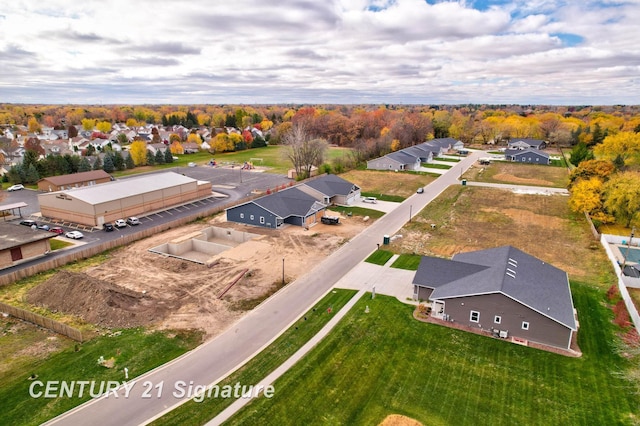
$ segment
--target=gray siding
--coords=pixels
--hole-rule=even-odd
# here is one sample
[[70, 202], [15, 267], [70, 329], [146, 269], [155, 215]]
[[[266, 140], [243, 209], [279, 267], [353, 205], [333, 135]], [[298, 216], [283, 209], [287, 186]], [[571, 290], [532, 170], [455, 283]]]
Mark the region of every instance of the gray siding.
[[400, 169], [401, 165], [402, 164], [387, 157], [381, 157], [376, 159], [368, 161], [367, 164], [367, 169], [378, 170], [393, 170]]
[[[226, 212], [228, 221], [229, 221], [270, 228], [277, 228], [278, 220], [277, 216], [261, 207], [253, 203], [248, 203], [246, 204], [230, 208]], [[261, 223], [261, 218], [264, 218], [264, 223]]]
[[516, 154], [512, 155], [512, 161], [519, 162], [523, 162], [533, 164], [544, 164], [546, 165], [550, 163], [549, 159], [543, 156], [533, 153], [523, 153], [521, 154]]
[[[570, 347], [571, 330], [555, 321], [501, 294], [488, 294], [457, 298], [445, 299], [445, 308], [444, 312], [450, 319], [464, 326], [477, 327], [486, 330], [493, 328], [508, 331], [509, 335], [532, 341], [566, 349]], [[479, 323], [470, 322], [470, 314], [472, 310], [480, 313]], [[529, 322], [529, 330], [522, 329], [522, 322]], [[500, 325], [494, 322], [495, 316], [500, 316], [501, 320]]]

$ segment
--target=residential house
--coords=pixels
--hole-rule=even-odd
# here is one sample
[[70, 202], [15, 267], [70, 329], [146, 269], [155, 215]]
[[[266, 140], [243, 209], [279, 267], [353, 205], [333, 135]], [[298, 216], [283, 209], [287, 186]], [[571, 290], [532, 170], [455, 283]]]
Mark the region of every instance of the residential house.
[[509, 161], [526, 163], [535, 164], [540, 164], [549, 165], [551, 162], [549, 154], [545, 152], [532, 148], [528, 148], [523, 150], [518, 149], [505, 151], [505, 159]]
[[367, 169], [378, 170], [393, 170], [397, 171], [412, 170], [418, 170], [421, 166], [421, 162], [420, 157], [406, 153], [400, 150], [372, 160], [367, 161]]
[[328, 174], [304, 182], [297, 187], [303, 191], [311, 195], [317, 200], [322, 202], [327, 205], [337, 205], [348, 206], [354, 204], [355, 201], [359, 199], [361, 195], [361, 191], [360, 187], [336, 175]]
[[310, 226], [321, 221], [327, 206], [297, 187], [290, 187], [239, 205], [226, 209], [226, 216], [228, 221], [276, 229], [286, 224], [301, 226]]
[[533, 342], [564, 349], [570, 349], [572, 339], [577, 329], [577, 325], [567, 273], [512, 246], [501, 247], [457, 254], [450, 260], [432, 257], [423, 257], [413, 280], [415, 299], [428, 300], [431, 304], [431, 316], [443, 320], [512, 340], [522, 344]]
[[438, 138], [391, 153], [379, 158], [367, 161], [367, 169], [380, 170], [394, 170], [398, 171], [411, 170], [419, 170], [422, 163], [429, 163], [436, 157], [443, 155], [452, 150], [459, 150], [463, 148], [462, 142], [451, 138]]
[[521, 138], [517, 139], [513, 139], [508, 142], [507, 150], [516, 150], [518, 149], [522, 150], [531, 148], [539, 150], [545, 149], [547, 145], [546, 141], [536, 139], [526, 138]]

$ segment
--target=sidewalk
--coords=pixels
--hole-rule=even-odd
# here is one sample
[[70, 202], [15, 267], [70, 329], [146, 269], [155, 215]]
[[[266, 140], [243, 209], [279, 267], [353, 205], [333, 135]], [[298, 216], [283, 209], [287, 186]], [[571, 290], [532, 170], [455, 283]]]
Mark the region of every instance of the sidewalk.
[[[272, 384], [292, 367], [318, 344], [338, 323], [365, 293], [366, 291], [362, 289], [348, 301], [338, 313], [315, 335], [293, 355], [262, 380], [258, 383], [254, 385], [254, 388], [261, 386], [264, 388]], [[220, 413], [205, 425], [209, 426], [217, 426], [230, 419], [236, 413], [256, 397], [249, 398], [240, 398]]]

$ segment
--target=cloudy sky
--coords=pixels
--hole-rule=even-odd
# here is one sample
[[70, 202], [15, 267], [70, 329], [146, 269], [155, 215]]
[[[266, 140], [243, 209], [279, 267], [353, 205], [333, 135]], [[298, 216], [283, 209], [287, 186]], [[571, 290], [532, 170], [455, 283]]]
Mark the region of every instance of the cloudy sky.
[[465, 0], [458, 1], [418, 0], [137, 0], [0, 0], [0, 102], [23, 103], [137, 104], [246, 103], [377, 103], [434, 104], [484, 103], [547, 104], [640, 104], [640, 0]]

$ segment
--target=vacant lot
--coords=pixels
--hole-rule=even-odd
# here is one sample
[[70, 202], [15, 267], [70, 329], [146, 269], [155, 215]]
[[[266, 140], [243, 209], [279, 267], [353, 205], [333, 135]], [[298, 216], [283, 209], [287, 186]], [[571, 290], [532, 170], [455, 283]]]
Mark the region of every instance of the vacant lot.
[[473, 181], [538, 186], [566, 188], [569, 182], [567, 169], [562, 167], [547, 166], [543, 165], [523, 164], [510, 162], [495, 161], [485, 167], [476, 163], [462, 177]]
[[387, 296], [363, 297], [329, 336], [275, 384], [275, 396], [271, 399], [262, 398], [252, 403], [231, 420], [231, 425], [260, 424], [267, 419], [269, 424], [289, 424], [293, 418], [296, 424], [324, 424], [375, 425], [391, 414], [401, 414], [429, 425], [477, 425], [638, 424], [640, 399], [632, 382], [624, 379], [622, 374], [630, 363], [614, 351], [611, 342], [615, 339], [609, 311], [604, 304], [604, 293], [582, 285], [573, 286], [575, 304], [579, 312], [589, 312], [580, 319], [579, 345], [584, 352], [583, 358], [571, 358], [414, 320], [412, 316], [413, 308]]
[[398, 253], [411, 253], [440, 256], [449, 258], [456, 253], [505, 245], [511, 245], [567, 271], [571, 278], [606, 288], [613, 282], [613, 272], [602, 249], [590, 233], [584, 217], [571, 212], [567, 204], [567, 197], [558, 195], [549, 196], [541, 195], [515, 194], [511, 191], [488, 188], [463, 186], [451, 186], [399, 231], [403, 238], [394, 240], [389, 248]]
[[369, 170], [353, 170], [339, 175], [343, 178], [360, 186], [363, 192], [399, 196], [406, 198], [414, 194], [418, 187], [424, 186], [436, 179], [436, 177], [424, 174], [379, 171]]

